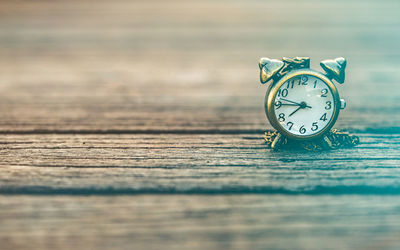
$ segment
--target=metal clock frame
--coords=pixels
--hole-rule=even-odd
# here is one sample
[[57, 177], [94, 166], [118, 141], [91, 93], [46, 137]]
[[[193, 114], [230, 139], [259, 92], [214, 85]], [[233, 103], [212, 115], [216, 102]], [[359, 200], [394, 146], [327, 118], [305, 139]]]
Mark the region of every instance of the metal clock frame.
[[[287, 73], [283, 76], [277, 81], [270, 85], [266, 93], [265, 102], [265, 111], [268, 119], [273, 127], [281, 133], [289, 138], [297, 140], [308, 140], [317, 138], [322, 136], [333, 127], [338, 117], [340, 110], [341, 106], [340, 97], [337, 89], [333, 82], [325, 75], [317, 71], [311, 70], [313, 69], [301, 69], [293, 70]], [[278, 91], [283, 84], [288, 80], [292, 78], [300, 76], [301, 75], [310, 75], [315, 77], [325, 82], [333, 96], [334, 103], [334, 107], [333, 114], [330, 120], [326, 126], [322, 130], [315, 134], [303, 136], [299, 135], [292, 134], [286, 131], [280, 124], [276, 117], [275, 112], [274, 105], [276, 96]]]

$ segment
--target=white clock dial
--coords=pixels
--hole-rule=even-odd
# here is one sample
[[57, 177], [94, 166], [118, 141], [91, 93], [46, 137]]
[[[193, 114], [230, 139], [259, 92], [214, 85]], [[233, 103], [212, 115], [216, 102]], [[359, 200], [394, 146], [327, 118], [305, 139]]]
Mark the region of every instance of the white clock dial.
[[321, 79], [312, 75], [304, 74], [290, 78], [281, 85], [276, 94], [273, 107], [276, 118], [282, 128], [291, 134], [298, 136], [310, 136], [318, 133], [328, 125], [334, 113], [335, 107], [334, 97], [328, 85]]

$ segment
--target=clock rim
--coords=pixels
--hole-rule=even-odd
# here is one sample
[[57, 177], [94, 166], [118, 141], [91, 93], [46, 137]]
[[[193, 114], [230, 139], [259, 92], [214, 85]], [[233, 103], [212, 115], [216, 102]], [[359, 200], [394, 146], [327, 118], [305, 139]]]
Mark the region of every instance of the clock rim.
[[[266, 115], [270, 123], [274, 128], [287, 137], [298, 140], [308, 140], [317, 138], [323, 136], [326, 132], [330, 130], [336, 122], [340, 111], [340, 97], [337, 89], [333, 82], [325, 75], [317, 71], [309, 69], [298, 69], [290, 72], [281, 77], [276, 83], [270, 85], [267, 91], [265, 99], [265, 109]], [[315, 134], [302, 136], [303, 135], [296, 135], [289, 132], [281, 126], [275, 115], [274, 102], [278, 91], [281, 86], [288, 80], [299, 75], [310, 75], [316, 77], [325, 82], [333, 96], [334, 104], [334, 108], [333, 113], [330, 120], [326, 126], [321, 130]]]

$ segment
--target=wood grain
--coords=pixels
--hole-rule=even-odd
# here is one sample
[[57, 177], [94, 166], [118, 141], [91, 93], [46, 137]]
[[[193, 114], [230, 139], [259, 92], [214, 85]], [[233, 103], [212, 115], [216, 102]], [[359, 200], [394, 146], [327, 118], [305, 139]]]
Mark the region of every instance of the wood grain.
[[282, 194], [289, 193], [300, 194], [304, 193], [315, 194], [400, 194], [400, 179], [399, 164], [400, 136], [368, 134], [362, 135], [360, 145], [355, 148], [316, 153], [292, 152], [273, 152], [266, 149], [262, 137], [255, 135], [184, 135], [176, 134], [150, 135], [15, 135], [4, 136], [1, 142], [1, 180], [0, 193], [9, 194], [175, 194], [183, 193], [191, 194], [245, 193]]
[[303, 249], [394, 249], [400, 247], [399, 202], [398, 196], [357, 196], [347, 195], [334, 198], [330, 196], [284, 195], [245, 195], [231, 196], [217, 195], [213, 196], [195, 195], [141, 195], [133, 196], [0, 196], [0, 206], [7, 209], [0, 209], [0, 217], [2, 224], [0, 228], [0, 239], [3, 249], [136, 249]]
[[343, 1], [328, 3], [310, 1], [279, 3], [267, 1], [249, 1], [230, 3], [223, 1], [137, 1], [130, 3], [123, 1], [98, 1], [96, 5], [80, 1], [73, 2], [3, 3], [1, 7], [0, 44], [0, 117], [0, 133], [71, 133], [106, 132], [133, 133], [150, 131], [170, 132], [259, 131], [269, 126], [263, 111], [263, 100], [266, 87], [259, 84], [257, 63], [261, 56], [275, 57], [305, 55], [312, 57], [312, 68], [319, 69], [319, 60], [341, 56], [348, 58], [347, 81], [339, 87], [340, 94], [348, 101], [348, 108], [342, 112], [337, 126], [360, 131], [399, 131], [400, 120], [398, 95], [400, 78], [397, 46], [400, 41], [399, 20], [397, 13], [399, 2]]
[[[399, 87], [400, 2], [396, 0], [380, 1], [345, 0], [329, 1], [188, 0], [86, 1], [4, 1], [0, 5], [0, 249], [319, 249], [399, 249], [400, 142]], [[341, 97], [346, 99], [348, 107], [342, 111], [336, 126], [358, 133], [362, 142], [357, 148], [318, 153], [270, 151], [263, 146], [262, 131], [270, 127], [264, 115], [263, 102], [266, 87], [259, 84], [257, 62], [262, 55], [272, 58], [310, 56], [312, 68], [319, 69], [320, 60], [342, 56], [348, 60], [345, 84], [338, 86]]]

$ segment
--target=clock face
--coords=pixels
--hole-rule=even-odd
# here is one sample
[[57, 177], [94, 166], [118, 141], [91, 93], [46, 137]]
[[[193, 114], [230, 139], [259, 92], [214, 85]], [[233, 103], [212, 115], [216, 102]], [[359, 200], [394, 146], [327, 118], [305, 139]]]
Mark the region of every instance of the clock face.
[[327, 128], [331, 123], [331, 121], [334, 116], [336, 107], [335, 106], [334, 96], [328, 84], [320, 78], [310, 74], [299, 74], [284, 81], [277, 91], [273, 103], [273, 113], [279, 126], [288, 134], [299, 138], [302, 137], [309, 137], [318, 134]]

